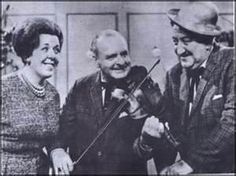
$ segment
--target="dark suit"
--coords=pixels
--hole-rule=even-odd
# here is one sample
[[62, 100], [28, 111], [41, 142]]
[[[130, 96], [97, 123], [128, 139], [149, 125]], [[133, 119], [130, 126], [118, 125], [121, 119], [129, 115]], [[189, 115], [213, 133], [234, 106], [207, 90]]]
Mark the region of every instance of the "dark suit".
[[[60, 135], [62, 138], [61, 143], [65, 147], [69, 147], [69, 152], [73, 161], [77, 159], [81, 153], [88, 145], [92, 141], [106, 121], [102, 103], [102, 89], [100, 81], [100, 75], [98, 71], [97, 73], [91, 75], [76, 81], [67, 97], [60, 120]], [[75, 165], [74, 174], [116, 174], [127, 173], [146, 174], [146, 162], [135, 155], [133, 149], [134, 140], [139, 136], [145, 119], [134, 120], [128, 117], [123, 117], [115, 120], [98, 141], [77, 165]]]
[[[166, 89], [164, 95], [164, 99], [167, 106], [166, 111], [162, 116], [169, 122], [172, 133], [181, 144], [178, 150], [180, 151], [183, 160], [185, 160], [194, 170], [197, 173], [233, 172], [234, 162], [234, 158], [235, 110], [235, 94], [234, 89], [235, 85], [234, 54], [233, 49], [216, 47], [207, 61], [205, 70], [199, 83], [196, 95], [190, 115], [188, 114], [189, 106], [188, 98], [189, 92], [189, 82], [186, 71], [178, 64], [171, 69], [167, 74], [167, 78]], [[155, 153], [157, 167], [161, 165], [163, 166], [163, 161], [166, 159], [157, 152]], [[171, 153], [167, 151], [166, 156]]]

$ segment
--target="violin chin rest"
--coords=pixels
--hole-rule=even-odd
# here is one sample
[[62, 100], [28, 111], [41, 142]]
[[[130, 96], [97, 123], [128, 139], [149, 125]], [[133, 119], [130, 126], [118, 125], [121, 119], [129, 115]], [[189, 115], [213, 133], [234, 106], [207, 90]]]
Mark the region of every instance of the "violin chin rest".
[[124, 97], [125, 95], [125, 91], [123, 89], [115, 88], [111, 93], [112, 98], [115, 98], [119, 100], [126, 98]]

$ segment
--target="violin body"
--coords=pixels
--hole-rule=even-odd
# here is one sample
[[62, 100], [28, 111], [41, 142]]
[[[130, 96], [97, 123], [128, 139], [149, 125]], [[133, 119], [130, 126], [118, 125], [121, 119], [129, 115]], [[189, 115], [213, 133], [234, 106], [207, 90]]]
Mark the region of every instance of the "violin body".
[[[137, 97], [135, 97], [139, 103], [146, 113], [153, 115], [158, 115], [161, 111], [161, 107], [162, 107], [160, 102], [161, 96], [161, 92], [159, 87], [157, 83], [153, 83], [155, 82], [150, 78], [152, 77], [147, 76], [148, 73], [146, 68], [143, 66], [133, 66], [130, 71], [126, 78], [118, 80], [110, 81], [113, 86], [113, 90], [118, 89], [119, 89], [123, 90], [126, 95], [129, 95], [145, 78], [145, 80], [139, 89], [142, 91], [142, 94]], [[116, 101], [117, 104], [119, 104], [119, 99], [118, 101], [116, 97], [111, 101]], [[114, 107], [114, 103], [111, 102], [111, 106]], [[123, 108], [128, 107], [128, 105], [127, 105]]]

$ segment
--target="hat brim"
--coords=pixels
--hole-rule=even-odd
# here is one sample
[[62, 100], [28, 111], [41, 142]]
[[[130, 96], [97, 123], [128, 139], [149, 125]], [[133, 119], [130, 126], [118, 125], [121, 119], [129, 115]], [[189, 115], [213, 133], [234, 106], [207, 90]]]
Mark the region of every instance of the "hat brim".
[[180, 10], [181, 9], [170, 9], [167, 13], [167, 17], [175, 24], [184, 29], [191, 32], [195, 32], [194, 33], [206, 36], [210, 36], [214, 37], [215, 36], [219, 36], [221, 33], [220, 27], [218, 26], [215, 27], [214, 31], [199, 31], [193, 28], [188, 27], [176, 18], [176, 17], [178, 14]]

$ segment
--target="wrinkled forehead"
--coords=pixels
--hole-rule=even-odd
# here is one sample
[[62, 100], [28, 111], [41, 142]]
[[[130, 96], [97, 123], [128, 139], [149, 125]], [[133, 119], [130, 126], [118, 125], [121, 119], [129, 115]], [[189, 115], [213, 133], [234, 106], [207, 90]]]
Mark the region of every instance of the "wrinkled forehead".
[[110, 50], [114, 50], [115, 52], [115, 50], [119, 51], [122, 50], [126, 50], [128, 49], [126, 40], [125, 40], [123, 36], [117, 35], [113, 35], [109, 36], [102, 36], [98, 38], [97, 45], [98, 49], [101, 53], [102, 50], [102, 52]]

